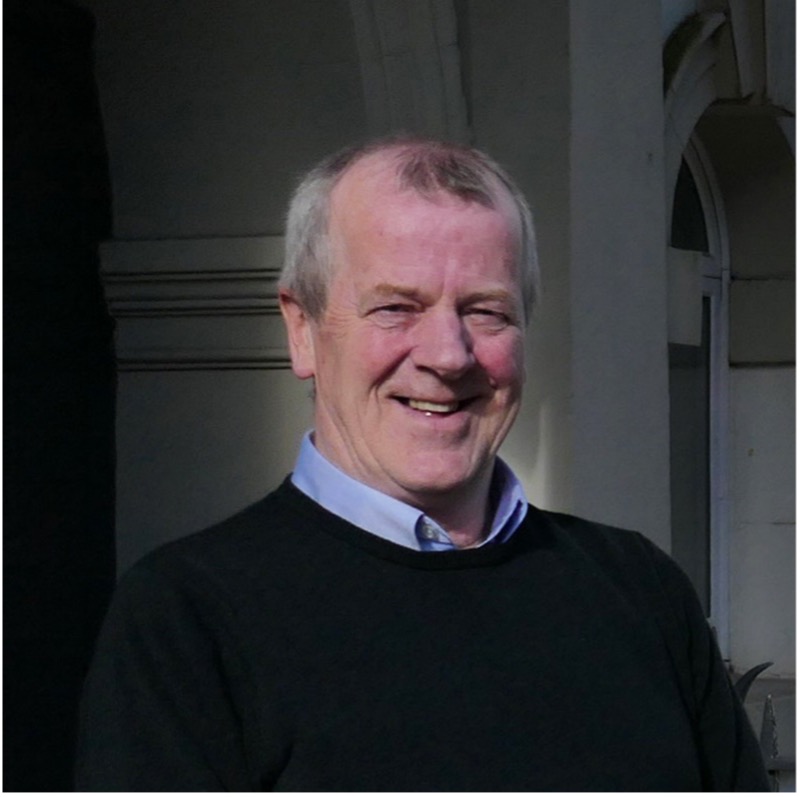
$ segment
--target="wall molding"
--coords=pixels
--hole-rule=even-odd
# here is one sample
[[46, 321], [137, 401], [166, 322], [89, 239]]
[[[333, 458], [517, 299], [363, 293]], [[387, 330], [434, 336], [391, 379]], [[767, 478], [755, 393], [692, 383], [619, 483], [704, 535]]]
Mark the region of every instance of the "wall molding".
[[250, 369], [286, 369], [290, 364], [278, 302], [277, 287], [283, 252], [283, 236], [240, 237], [154, 240], [113, 240], [100, 244], [101, 270], [109, 310], [116, 323], [116, 354], [119, 371]]
[[453, 0], [349, 0], [359, 57], [368, 127], [372, 135], [381, 135], [393, 131], [425, 134], [467, 142], [469, 134], [466, 103], [462, 83], [456, 18]]

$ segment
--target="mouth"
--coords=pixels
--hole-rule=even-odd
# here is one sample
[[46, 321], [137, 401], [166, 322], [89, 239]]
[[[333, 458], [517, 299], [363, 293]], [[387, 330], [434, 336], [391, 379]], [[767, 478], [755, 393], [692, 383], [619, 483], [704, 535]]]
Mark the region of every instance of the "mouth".
[[437, 415], [442, 416], [451, 415], [463, 409], [472, 402], [472, 399], [444, 402], [440, 402], [404, 397], [395, 397], [399, 402], [413, 410], [421, 412], [428, 416]]

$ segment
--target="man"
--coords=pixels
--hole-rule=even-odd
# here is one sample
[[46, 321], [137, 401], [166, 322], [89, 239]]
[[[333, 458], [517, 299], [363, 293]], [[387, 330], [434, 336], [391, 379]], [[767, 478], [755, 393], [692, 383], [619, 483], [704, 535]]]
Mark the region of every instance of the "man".
[[101, 636], [84, 698], [78, 784], [86, 790], [483, 790], [750, 790], [767, 788], [759, 751], [690, 586], [671, 561], [642, 537], [527, 506], [520, 483], [496, 454], [518, 411], [524, 376], [523, 337], [537, 282], [533, 227], [524, 198], [498, 166], [480, 152], [435, 140], [393, 139], [338, 153], [309, 173], [294, 195], [287, 226], [287, 255], [280, 292], [294, 372], [315, 382], [315, 429], [303, 442], [295, 471], [277, 491], [219, 526], [169, 545], [142, 560], [122, 582]]

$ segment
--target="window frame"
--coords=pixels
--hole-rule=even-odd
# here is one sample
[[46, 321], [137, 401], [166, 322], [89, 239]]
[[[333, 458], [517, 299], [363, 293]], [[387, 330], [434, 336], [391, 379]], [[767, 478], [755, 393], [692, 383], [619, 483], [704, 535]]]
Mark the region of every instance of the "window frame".
[[724, 214], [722, 195], [709, 158], [696, 134], [691, 137], [683, 154], [696, 186], [705, 220], [708, 251], [703, 253], [702, 294], [710, 299], [709, 422], [709, 562], [710, 622], [714, 628], [723, 658], [730, 659], [730, 470], [729, 437], [730, 410], [729, 403], [729, 307], [730, 261], [728, 232]]

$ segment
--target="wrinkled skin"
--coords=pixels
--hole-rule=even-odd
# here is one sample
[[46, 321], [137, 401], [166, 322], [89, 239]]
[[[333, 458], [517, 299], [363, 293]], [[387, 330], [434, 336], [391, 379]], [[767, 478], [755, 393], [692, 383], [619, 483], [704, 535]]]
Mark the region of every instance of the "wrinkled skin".
[[300, 378], [315, 378], [315, 444], [321, 453], [347, 474], [387, 494], [422, 509], [445, 527], [458, 546], [476, 545], [485, 534], [489, 487], [495, 456], [518, 411], [524, 379], [523, 346], [523, 311], [518, 270], [519, 229], [511, 199], [501, 194], [497, 210], [441, 192], [428, 199], [410, 190], [399, 190], [384, 155], [366, 157], [343, 176], [333, 191], [329, 235], [335, 269], [324, 313], [318, 321], [311, 320], [291, 294], [282, 291], [281, 303], [288, 330], [294, 371]]

